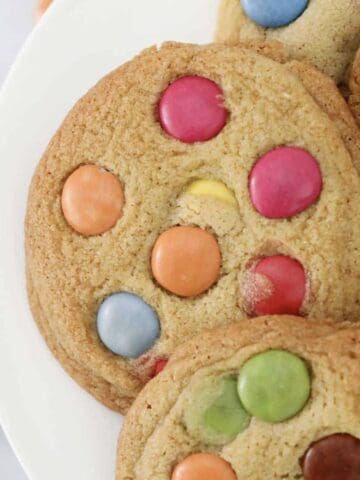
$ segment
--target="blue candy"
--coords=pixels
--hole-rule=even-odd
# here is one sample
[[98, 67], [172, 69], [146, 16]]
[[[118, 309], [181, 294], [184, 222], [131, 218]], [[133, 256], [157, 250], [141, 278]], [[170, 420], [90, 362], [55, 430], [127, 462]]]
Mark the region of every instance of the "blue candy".
[[309, 0], [240, 0], [242, 7], [249, 18], [256, 23], [267, 28], [275, 28], [284, 26], [289, 24], [296, 20], [304, 11], [308, 7]]
[[151, 348], [158, 338], [160, 334], [160, 324], [156, 313], [148, 304], [137, 295], [125, 292], [110, 295], [101, 305], [98, 311], [97, 318], [97, 329], [100, 338], [107, 348], [115, 354], [129, 358], [137, 358]]

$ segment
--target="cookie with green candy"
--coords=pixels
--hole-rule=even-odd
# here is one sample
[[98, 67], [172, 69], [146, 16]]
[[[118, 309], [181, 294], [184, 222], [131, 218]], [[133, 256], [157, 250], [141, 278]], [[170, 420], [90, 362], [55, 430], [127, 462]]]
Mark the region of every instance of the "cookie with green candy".
[[205, 480], [261, 480], [268, 478], [304, 479], [349, 480], [360, 478], [360, 414], [359, 405], [360, 383], [360, 327], [346, 323], [316, 322], [292, 316], [265, 316], [241, 324], [237, 323], [203, 334], [177, 350], [165, 370], [145, 387], [130, 410], [122, 430], [118, 447], [117, 480]]

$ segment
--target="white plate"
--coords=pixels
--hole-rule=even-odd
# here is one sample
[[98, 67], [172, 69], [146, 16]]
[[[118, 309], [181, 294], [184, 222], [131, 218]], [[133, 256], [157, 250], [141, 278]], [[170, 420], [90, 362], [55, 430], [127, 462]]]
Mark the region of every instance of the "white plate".
[[28, 187], [34, 169], [52, 135], [73, 103], [107, 72], [129, 59], [144, 47], [167, 40], [173, 40], [206, 43], [211, 41], [215, 23], [217, 0], [57, 0], [34, 32], [17, 61], [0, 95], [0, 236], [0, 414], [1, 422], [31, 480], [113, 480], [116, 442], [122, 417], [101, 406], [69, 378], [49, 353], [31, 318], [27, 303], [24, 278], [23, 223]]

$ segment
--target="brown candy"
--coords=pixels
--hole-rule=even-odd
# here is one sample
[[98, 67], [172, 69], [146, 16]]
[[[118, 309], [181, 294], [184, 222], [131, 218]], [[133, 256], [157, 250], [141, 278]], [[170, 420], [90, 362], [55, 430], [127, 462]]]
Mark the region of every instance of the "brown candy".
[[302, 461], [303, 474], [305, 480], [360, 480], [360, 440], [348, 434], [334, 434], [323, 439], [313, 444], [306, 453]]

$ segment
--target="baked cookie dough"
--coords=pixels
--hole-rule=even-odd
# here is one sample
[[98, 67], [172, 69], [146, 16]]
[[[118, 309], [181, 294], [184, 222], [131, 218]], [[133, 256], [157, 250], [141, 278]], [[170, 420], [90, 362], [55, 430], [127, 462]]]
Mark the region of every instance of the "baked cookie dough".
[[291, 0], [221, 0], [215, 41], [233, 44], [243, 40], [276, 41], [281, 42], [290, 58], [310, 63], [332, 78], [338, 83], [348, 80], [349, 70], [360, 45], [360, 4], [358, 0]]
[[359, 251], [360, 241], [359, 130], [345, 102], [331, 81], [313, 68], [297, 62], [283, 63], [281, 49], [265, 45], [227, 46], [221, 45], [199, 46], [168, 43], [159, 48], [152, 47], [99, 82], [72, 110], [52, 140], [35, 173], [30, 190], [26, 224], [26, 257], [29, 298], [33, 314], [51, 350], [71, 375], [103, 403], [124, 413], [147, 381], [162, 369], [171, 353], [179, 344], [208, 329], [238, 320], [246, 325], [251, 317], [266, 314], [295, 314], [317, 319], [331, 316], [336, 321], [358, 321], [360, 313]]
[[225, 327], [203, 334], [177, 350], [164, 371], [144, 388], [129, 412], [122, 429], [118, 447], [117, 480], [261, 480], [265, 479], [312, 480], [354, 480], [360, 478], [360, 326], [317, 322], [289, 316], [273, 316], [259, 318]]

